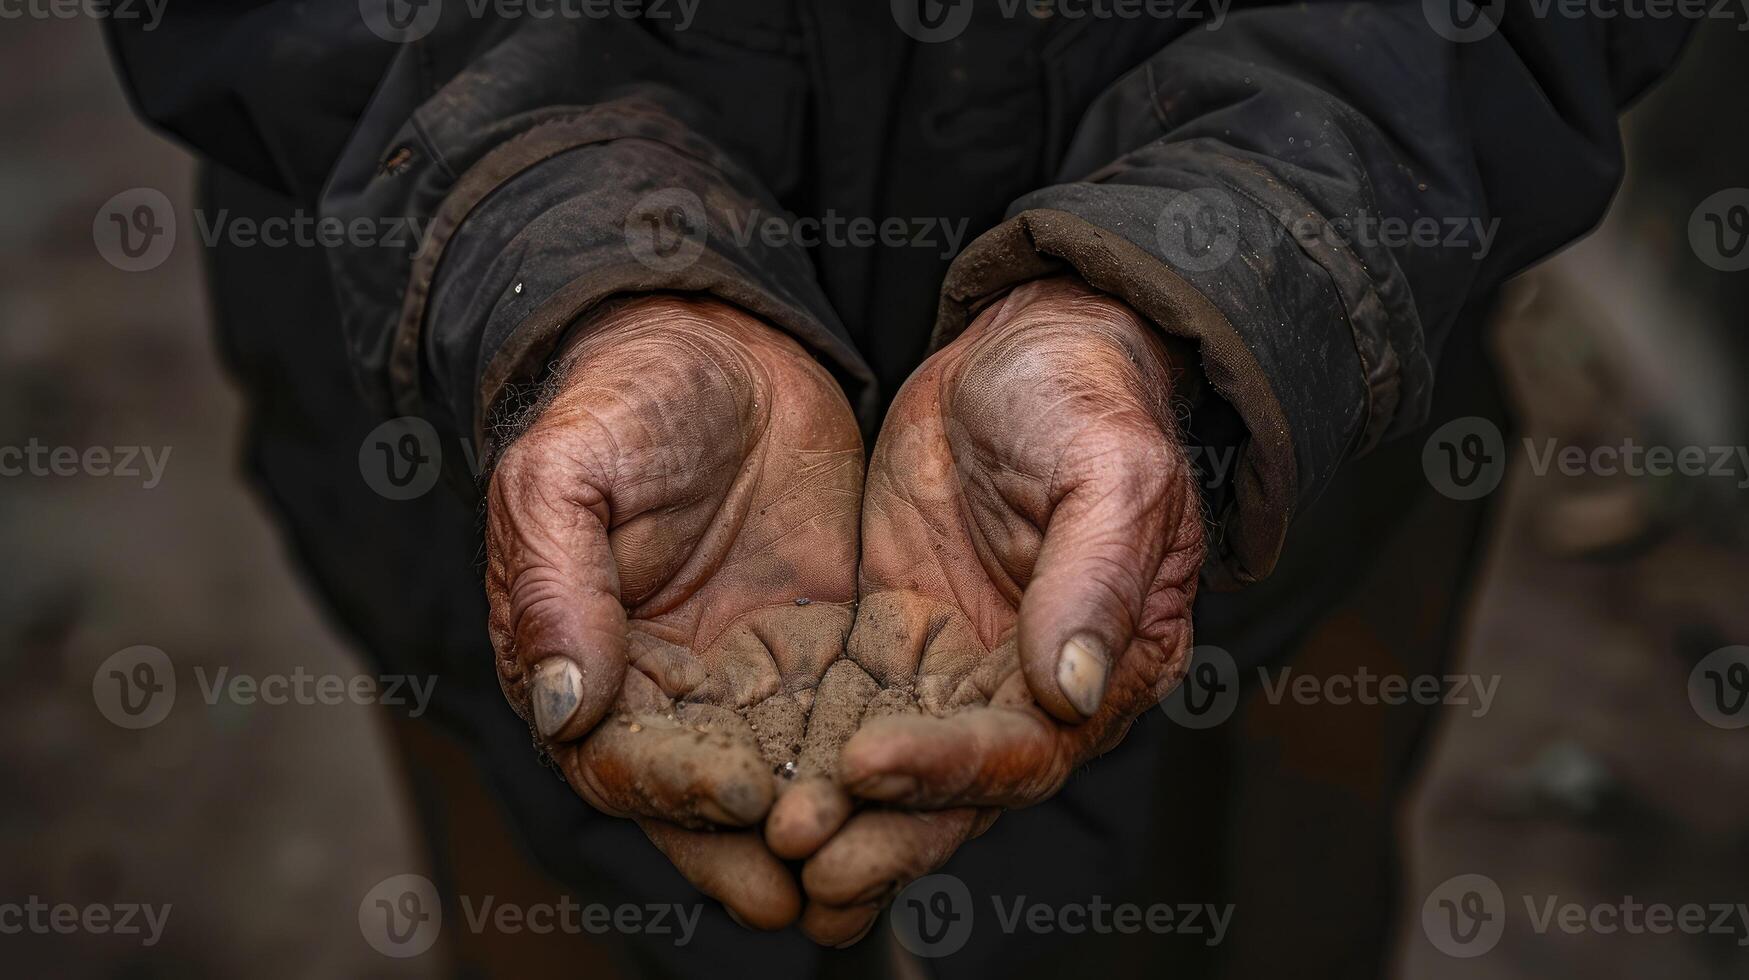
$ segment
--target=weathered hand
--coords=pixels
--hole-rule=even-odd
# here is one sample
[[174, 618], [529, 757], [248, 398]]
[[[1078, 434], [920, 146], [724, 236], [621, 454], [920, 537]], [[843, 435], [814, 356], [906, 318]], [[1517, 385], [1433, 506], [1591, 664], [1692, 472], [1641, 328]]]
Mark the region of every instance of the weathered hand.
[[766, 815], [780, 782], [774, 771], [795, 760], [814, 689], [827, 666], [841, 655], [851, 623], [863, 468], [860, 438], [849, 406], [833, 380], [793, 342], [747, 314], [717, 302], [650, 295], [600, 314], [567, 344], [552, 398], [503, 454], [491, 477], [486, 510], [490, 631], [503, 690], [577, 793], [605, 813], [633, 817], [686, 876], [750, 926], [775, 929], [793, 920], [801, 908], [797, 883], [752, 830], [719, 831], [706, 828], [755, 828]]
[[[1064, 279], [1023, 286], [980, 315], [965, 333], [926, 362], [903, 387], [884, 425], [870, 467], [864, 503], [859, 605], [845, 660], [833, 665], [818, 690], [795, 785], [778, 801], [767, 823], [767, 840], [782, 857], [809, 857], [801, 878], [810, 900], [801, 925], [816, 940], [834, 945], [856, 940], [899, 887], [938, 866], [1004, 809], [1052, 797], [1076, 767], [1119, 743], [1136, 716], [1158, 702], [1182, 676], [1191, 644], [1190, 609], [1204, 546], [1200, 498], [1169, 407], [1171, 369], [1161, 341], [1126, 306]], [[852, 795], [876, 804], [853, 815]]]

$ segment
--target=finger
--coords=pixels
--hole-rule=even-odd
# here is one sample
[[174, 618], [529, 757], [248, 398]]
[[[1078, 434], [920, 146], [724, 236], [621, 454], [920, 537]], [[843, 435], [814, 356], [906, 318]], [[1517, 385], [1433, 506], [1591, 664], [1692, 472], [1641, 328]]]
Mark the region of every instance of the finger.
[[855, 796], [901, 806], [931, 808], [959, 806], [1030, 806], [1056, 794], [1070, 774], [1068, 744], [1056, 723], [1031, 706], [1024, 708], [975, 707], [938, 718], [925, 715], [901, 716], [868, 723], [845, 747], [839, 763], [839, 777]]
[[764, 837], [774, 853], [787, 860], [802, 860], [815, 853], [849, 818], [855, 803], [845, 789], [830, 778], [814, 775], [797, 778], [782, 789], [767, 819]]
[[1167, 509], [1186, 503], [1167, 499], [1184, 482], [1170, 477], [1178, 463], [1161, 433], [1140, 427], [1100, 435], [1113, 444], [1089, 454], [1089, 462], [1075, 466], [1075, 486], [1052, 508], [1032, 576], [1021, 598], [1017, 629], [1021, 667], [1037, 702], [1058, 719], [1076, 723], [1094, 715], [1102, 704], [1113, 661], [1128, 647], [1166, 546]]
[[878, 917], [881, 906], [876, 903], [843, 908], [810, 901], [805, 907], [798, 925], [803, 934], [818, 944], [835, 948], [843, 948], [854, 945], [867, 935]]
[[941, 866], [962, 843], [982, 832], [1000, 811], [970, 807], [930, 812], [879, 809], [859, 813], [805, 864], [802, 874], [803, 887], [812, 901], [839, 908], [871, 904], [883, 905], [905, 885]]
[[735, 919], [750, 929], [778, 930], [795, 921], [801, 911], [801, 894], [793, 875], [771, 854], [755, 833], [694, 831], [653, 820], [639, 820], [639, 824], [651, 841], [700, 892], [722, 903]]
[[797, 763], [795, 778], [783, 789], [767, 820], [766, 839], [774, 852], [787, 859], [801, 859], [813, 854], [848, 819], [853, 807], [852, 800], [835, 778], [840, 750], [857, 730], [867, 704], [878, 694], [878, 686], [858, 664], [844, 658], [830, 666], [818, 687]]
[[491, 632], [501, 678], [511, 699], [547, 742], [562, 743], [582, 737], [607, 713], [621, 685], [626, 665], [626, 616], [619, 599], [619, 578], [603, 519], [607, 508], [601, 495], [585, 484], [554, 486], [559, 477], [543, 472], [537, 449], [509, 453], [494, 475], [488, 505], [488, 591], [491, 602]]
[[612, 815], [652, 817], [684, 825], [750, 826], [763, 819], [775, 795], [770, 774], [747, 733], [722, 726], [708, 726], [660, 716], [640, 714], [607, 719], [582, 744], [573, 762], [572, 783], [590, 804]]

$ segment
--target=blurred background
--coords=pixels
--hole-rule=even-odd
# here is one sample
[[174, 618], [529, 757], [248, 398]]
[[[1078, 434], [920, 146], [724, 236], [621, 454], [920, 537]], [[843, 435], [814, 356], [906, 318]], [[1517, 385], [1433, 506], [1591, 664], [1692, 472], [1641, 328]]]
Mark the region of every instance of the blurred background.
[[[253, 675], [360, 674], [363, 670], [293, 575], [280, 538], [240, 479], [237, 440], [242, 405], [222, 375], [210, 335], [197, 247], [180, 247], [152, 274], [123, 273], [100, 257], [93, 244], [93, 216], [110, 196], [136, 186], [164, 188], [184, 214], [194, 183], [192, 158], [142, 127], [126, 105], [95, 23], [84, 19], [0, 22], [0, 124], [5, 130], [0, 171], [0, 446], [150, 446], [164, 463], [156, 487], [139, 459], [140, 476], [0, 477], [0, 552], [8, 564], [0, 605], [0, 899], [172, 903], [173, 927], [143, 956], [138, 939], [117, 935], [0, 935], [0, 974], [15, 976], [418, 976], [419, 968], [382, 957], [358, 938], [358, 900], [378, 880], [419, 867], [422, 851], [408, 836], [404, 788], [388, 757], [379, 709], [362, 705], [243, 705], [229, 698], [203, 704], [195, 670]], [[171, 714], [145, 734], [113, 725], [94, 704], [93, 677], [110, 654], [142, 644], [174, 652], [181, 689]]]
[[[150, 276], [119, 271], [93, 247], [93, 217], [112, 195], [140, 186], [163, 188], [180, 214], [192, 207], [193, 160], [137, 123], [124, 102], [94, 22], [27, 18], [0, 22], [0, 420], [0, 446], [140, 446], [171, 453], [154, 485], [151, 474], [0, 477], [0, 729], [0, 901], [170, 902], [175, 924], [152, 949], [119, 935], [0, 934], [0, 975], [348, 977], [432, 975], [431, 961], [387, 959], [360, 937], [359, 900], [386, 876], [419, 871], [424, 860], [386, 717], [373, 705], [202, 703], [196, 677], [365, 674], [293, 573], [281, 539], [238, 474], [240, 406], [212, 348], [197, 247], [180, 247]], [[1502, 295], [1493, 345], [1522, 431], [1507, 441], [1510, 464], [1493, 496], [1483, 577], [1464, 624], [1465, 672], [1504, 679], [1487, 714], [1446, 710], [1413, 806], [1400, 819], [1409, 865], [1392, 961], [1402, 977], [1749, 976], [1749, 917], [1729, 931], [1616, 934], [1533, 930], [1520, 895], [1583, 904], [1749, 902], [1749, 740], [1747, 657], [1728, 651], [1749, 641], [1749, 462], [1733, 457], [1731, 476], [1653, 478], [1537, 472], [1530, 445], [1744, 447], [1749, 404], [1749, 251], [1727, 255], [1749, 226], [1749, 36], [1730, 20], [1704, 22], [1676, 74], [1627, 116], [1628, 182], [1599, 232], [1517, 280]], [[149, 738], [113, 722], [92, 681], [112, 655], [140, 644], [174, 652], [182, 691]], [[1474, 874], [1498, 886], [1509, 923], [1495, 945], [1448, 948], [1432, 924], [1465, 904]]]

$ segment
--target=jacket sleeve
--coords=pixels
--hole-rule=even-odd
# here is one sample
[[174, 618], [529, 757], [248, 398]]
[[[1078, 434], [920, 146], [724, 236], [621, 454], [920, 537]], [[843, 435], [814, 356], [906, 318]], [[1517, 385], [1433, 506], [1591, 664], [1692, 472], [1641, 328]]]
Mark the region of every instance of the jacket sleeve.
[[[763, 53], [760, 41], [694, 50], [701, 43], [628, 18], [491, 18], [459, 3], [409, 7], [442, 14], [396, 44], [364, 26], [358, 2], [343, 4], [346, 16], [319, 18], [300, 4], [277, 2], [185, 19], [182, 32], [116, 33], [112, 42], [136, 102], [149, 117], [224, 164], [275, 188], [310, 187], [357, 381], [379, 414], [422, 418], [450, 445], [461, 439], [471, 451], [443, 457], [467, 465], [475, 478], [492, 452], [493, 421], [533, 389], [566, 329], [617, 295], [656, 291], [697, 291], [743, 307], [791, 335], [826, 365], [865, 412], [874, 394], [872, 376], [825, 298], [803, 247], [747, 233], [747, 216], [781, 216], [777, 185], [796, 178], [785, 148], [799, 142], [763, 123], [802, 99], [788, 60]], [[356, 64], [338, 52], [354, 43], [378, 61], [363, 92], [295, 99], [276, 107], [256, 93], [329, 91], [328, 73]], [[734, 98], [736, 77], [797, 97], [757, 106]], [[199, 40], [228, 39], [233, 49], [183, 63]], [[339, 138], [326, 122], [350, 115]], [[276, 39], [266, 32], [275, 27], [297, 29]], [[784, 5], [763, 3], [775, 18]]]
[[295, 0], [243, 3], [234, 0], [178, 0], [174, 3], [132, 5], [131, 14], [103, 18], [108, 45], [126, 94], [139, 116], [210, 160], [265, 187], [307, 205], [313, 202], [397, 47], [370, 33], [354, 3], [306, 3]]
[[936, 342], [951, 338], [979, 306], [1022, 280], [1072, 270], [1098, 289], [1120, 296], [1167, 333], [1196, 345], [1203, 397], [1192, 411], [1192, 429], [1232, 430], [1243, 448], [1231, 482], [1214, 496], [1216, 581], [1240, 585], [1269, 575], [1294, 512], [1314, 500], [1342, 462], [1426, 421], [1438, 354], [1464, 302], [1594, 226], [1622, 176], [1617, 111], [1672, 62], [1687, 33], [1687, 22], [1535, 16], [1525, 4], [1492, 3], [1467, 33], [1432, 24], [1444, 4], [1377, 0], [1363, 3], [1305, 3], [1235, 12], [1218, 30], [1189, 29], [1098, 97], [1080, 122], [1057, 182], [1014, 201], [1007, 219], [957, 257], [944, 285]]

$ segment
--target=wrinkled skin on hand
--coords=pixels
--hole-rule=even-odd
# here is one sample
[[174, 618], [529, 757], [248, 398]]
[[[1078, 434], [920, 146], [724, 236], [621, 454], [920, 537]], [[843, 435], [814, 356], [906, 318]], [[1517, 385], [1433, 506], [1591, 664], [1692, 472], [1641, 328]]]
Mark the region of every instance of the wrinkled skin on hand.
[[986, 829], [1003, 808], [1035, 804], [1055, 794], [1075, 768], [1119, 743], [1135, 717], [1157, 703], [1183, 677], [1191, 643], [1190, 610], [1204, 547], [1200, 498], [1170, 410], [1171, 368], [1156, 333], [1124, 305], [1063, 279], [1022, 286], [988, 310], [909, 379], [887, 417], [870, 464], [863, 507], [859, 605], [845, 660], [831, 666], [817, 694], [796, 784], [773, 807], [766, 838], [780, 856], [808, 859], [801, 879], [810, 900], [801, 927], [817, 941], [838, 946], [858, 939], [901, 886], [943, 864], [962, 843]]
[[779, 928], [801, 910], [798, 885], [753, 829], [765, 818], [782, 780], [774, 773], [796, 760], [815, 687], [828, 666], [842, 655], [853, 614], [863, 454], [851, 409], [834, 381], [791, 340], [737, 309], [712, 301], [648, 295], [599, 314], [567, 341], [552, 398], [500, 457], [487, 492], [489, 628], [503, 690], [569, 782], [594, 808], [633, 819], [693, 883], [754, 928]]

